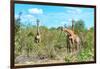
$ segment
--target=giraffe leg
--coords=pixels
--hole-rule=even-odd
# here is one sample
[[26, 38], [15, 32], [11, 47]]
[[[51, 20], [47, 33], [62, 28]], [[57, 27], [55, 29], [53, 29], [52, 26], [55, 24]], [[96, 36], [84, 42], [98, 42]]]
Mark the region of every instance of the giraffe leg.
[[73, 52], [73, 45], [71, 40], [69, 40], [70, 47], [69, 45], [70, 48], [70, 52]]
[[70, 46], [69, 41], [67, 38], [67, 52], [70, 52], [70, 47], [69, 44]]
[[75, 43], [75, 48], [76, 52], [78, 49], [78, 45], [79, 44]]
[[69, 43], [67, 38], [67, 51], [69, 54]]
[[66, 39], [67, 45], [67, 51], [68, 53], [71, 52], [70, 49], [70, 45], [69, 36], [67, 36], [67, 41]]

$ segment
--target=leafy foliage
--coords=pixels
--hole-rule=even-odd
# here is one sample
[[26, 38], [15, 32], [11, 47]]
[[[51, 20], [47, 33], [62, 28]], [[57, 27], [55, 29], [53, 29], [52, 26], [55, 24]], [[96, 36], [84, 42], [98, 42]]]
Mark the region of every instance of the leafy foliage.
[[[27, 58], [27, 62], [30, 62], [30, 58], [32, 62], [33, 63], [42, 63], [39, 61], [44, 60], [44, 63], [47, 62], [46, 59], [48, 60], [49, 63], [49, 60], [55, 60], [55, 62], [62, 60], [64, 62], [72, 62], [85, 61], [89, 61], [93, 60], [94, 54], [94, 28], [90, 28], [90, 30], [87, 30], [85, 27], [84, 21], [80, 20], [76, 22], [75, 21], [74, 29], [76, 34], [80, 36], [82, 42], [81, 47], [82, 45], [82, 49], [79, 53], [72, 55], [71, 54], [67, 52], [67, 45], [66, 38], [67, 40], [65, 33], [60, 30], [61, 27], [55, 28], [48, 28], [44, 26], [41, 26], [39, 27], [41, 36], [41, 42], [39, 43], [35, 43], [34, 40], [35, 35], [36, 37], [36, 33], [37, 27], [35, 26], [28, 26], [22, 27], [21, 23], [18, 22], [20, 21], [15, 20], [15, 62], [16, 64], [20, 63], [24, 64], [26, 62], [21, 62], [22, 60], [19, 61], [19, 59], [22, 59], [18, 57], [25, 57], [25, 56], [29, 58]], [[23, 60], [25, 60], [24, 58]]]

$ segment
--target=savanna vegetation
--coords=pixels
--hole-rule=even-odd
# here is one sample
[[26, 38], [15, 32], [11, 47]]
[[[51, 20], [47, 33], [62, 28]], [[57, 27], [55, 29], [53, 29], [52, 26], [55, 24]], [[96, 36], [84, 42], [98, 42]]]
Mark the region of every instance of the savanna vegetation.
[[[74, 23], [74, 29], [76, 34], [80, 37], [81, 41], [81, 48], [80, 52], [78, 52], [74, 54], [68, 53], [67, 50], [67, 45], [66, 38], [67, 40], [65, 33], [63, 32], [61, 33], [60, 27], [56, 28], [49, 28], [45, 26], [41, 26], [39, 27], [41, 36], [41, 41], [40, 43], [36, 43], [34, 42], [34, 38], [36, 34], [37, 27], [32, 25], [28, 25], [28, 26], [23, 25], [23, 23], [21, 23], [19, 19], [15, 19], [15, 64], [38, 64], [45, 63], [43, 64], [52, 63], [63, 63], [76, 62], [89, 61], [93, 61], [94, 59], [94, 27], [92, 27], [89, 29], [88, 30], [85, 26], [85, 24], [83, 20], [79, 20]], [[65, 27], [68, 28], [72, 28], [70, 27]]]

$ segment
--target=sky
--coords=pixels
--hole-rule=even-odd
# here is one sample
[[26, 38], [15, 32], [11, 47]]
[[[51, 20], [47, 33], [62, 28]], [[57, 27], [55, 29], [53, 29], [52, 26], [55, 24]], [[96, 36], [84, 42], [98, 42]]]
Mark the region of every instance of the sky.
[[28, 4], [15, 4], [15, 10], [14, 8], [15, 12], [15, 19], [17, 19], [19, 15], [20, 12], [22, 12], [21, 18], [21, 22], [25, 25], [36, 25], [36, 19], [39, 19], [40, 21], [40, 25], [43, 26], [47, 26], [49, 28], [53, 27], [57, 27], [62, 26], [66, 24], [66, 26], [71, 26], [72, 24], [72, 19], [74, 19], [74, 21], [83, 20], [85, 24], [86, 28], [89, 28], [94, 26], [94, 8], [90, 8], [76, 7], [62, 6], [58, 6], [44, 5]]

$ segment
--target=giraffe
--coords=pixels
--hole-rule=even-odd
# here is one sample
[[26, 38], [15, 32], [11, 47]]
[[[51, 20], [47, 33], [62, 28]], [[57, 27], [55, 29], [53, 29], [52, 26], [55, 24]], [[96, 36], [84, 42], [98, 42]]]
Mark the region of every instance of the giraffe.
[[[73, 51], [73, 47], [74, 45], [76, 50], [79, 48], [80, 44], [80, 37], [79, 39], [78, 35], [75, 34], [73, 30], [64, 28], [62, 30], [66, 35], [68, 39], [70, 46], [68, 46], [68, 49], [72, 50]], [[71, 48], [72, 48], [72, 49], [71, 49]]]
[[37, 18], [37, 33], [35, 37], [35, 42], [37, 43], [41, 42], [41, 38], [39, 30], [39, 20]]

